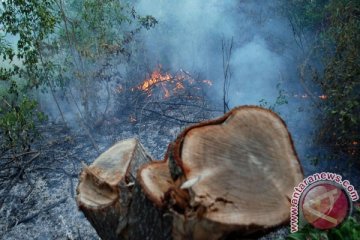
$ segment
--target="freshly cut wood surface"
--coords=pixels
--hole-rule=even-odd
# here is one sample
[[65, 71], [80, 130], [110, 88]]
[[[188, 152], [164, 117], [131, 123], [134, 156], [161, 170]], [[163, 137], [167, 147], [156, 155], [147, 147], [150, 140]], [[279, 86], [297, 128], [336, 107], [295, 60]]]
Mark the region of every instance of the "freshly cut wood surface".
[[132, 157], [133, 151], [137, 143], [135, 139], [128, 139], [114, 145], [105, 152], [100, 155], [89, 167], [85, 167], [83, 172], [81, 175], [81, 179], [79, 183], [77, 201], [82, 206], [97, 208], [102, 208], [111, 204], [118, 198], [118, 193], [119, 191], [118, 186], [128, 170]]
[[218, 223], [236, 227], [257, 226], [268, 228], [287, 222], [289, 218], [289, 202], [293, 189], [304, 177], [289, 133], [284, 122], [274, 113], [259, 107], [245, 106], [236, 108], [222, 118], [197, 125], [188, 129], [177, 139], [174, 151], [175, 161], [182, 169], [191, 198], [191, 207], [201, 206], [206, 207], [202, 217]]
[[155, 204], [160, 208], [164, 206], [165, 194], [174, 184], [174, 183], [171, 177], [167, 161], [154, 161], [148, 164], [145, 164], [139, 169], [137, 178], [140, 183], [143, 190], [146, 196]]
[[102, 179], [110, 185], [114, 187], [118, 185], [122, 178], [126, 175], [136, 147], [138, 143], [136, 139], [126, 139], [128, 140], [121, 141], [117, 143], [111, 147], [105, 152], [100, 155], [93, 163], [90, 167], [91, 170], [96, 173], [98, 178]]
[[171, 220], [165, 219], [162, 212], [153, 206], [153, 205], [145, 196], [138, 182], [135, 178], [140, 165], [148, 163], [152, 160], [142, 146], [136, 139], [128, 139], [117, 143], [102, 154], [88, 167], [85, 167], [81, 174], [77, 192], [77, 204], [102, 239], [168, 239], [171, 231]]

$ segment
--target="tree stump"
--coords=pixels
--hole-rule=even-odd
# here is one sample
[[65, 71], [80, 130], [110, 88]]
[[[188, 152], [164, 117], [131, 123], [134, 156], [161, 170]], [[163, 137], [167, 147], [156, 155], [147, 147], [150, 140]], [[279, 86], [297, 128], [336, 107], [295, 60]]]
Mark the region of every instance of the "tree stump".
[[129, 139], [116, 144], [98, 157], [89, 167], [85, 167], [80, 176], [80, 180], [77, 190], [77, 204], [102, 239], [169, 239], [171, 228], [171, 217], [166, 217], [161, 210], [153, 206], [152, 202], [145, 197], [136, 178], [136, 172], [141, 164], [151, 161], [151, 159], [145, 151], [141, 144], [135, 139]]
[[[290, 212], [290, 201], [293, 189], [304, 177], [291, 137], [283, 120], [276, 114], [263, 108], [252, 106], [242, 106], [234, 109], [219, 119], [203, 122], [185, 129], [169, 147], [163, 161], [151, 161], [139, 143], [129, 145], [137, 149], [138, 154], [116, 153], [117, 158], [105, 157], [117, 163], [112, 165], [101, 156], [89, 167], [83, 171], [78, 190], [78, 204], [103, 239], [151, 239], [233, 239], [265, 231], [289, 222]], [[97, 168], [107, 169], [111, 174], [107, 177]], [[143, 228], [145, 229], [142, 234], [135, 235]], [[117, 229], [110, 237], [106, 234]], [[140, 227], [138, 219], [140, 215], [142, 220]], [[136, 180], [132, 177], [137, 169]], [[95, 199], [99, 199], [93, 207]], [[129, 186], [133, 181], [135, 186]]]

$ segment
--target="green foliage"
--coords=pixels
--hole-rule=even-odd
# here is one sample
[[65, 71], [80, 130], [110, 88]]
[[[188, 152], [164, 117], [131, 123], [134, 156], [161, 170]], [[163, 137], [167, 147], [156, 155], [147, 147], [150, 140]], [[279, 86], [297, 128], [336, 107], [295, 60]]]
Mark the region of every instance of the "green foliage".
[[37, 105], [36, 101], [30, 99], [30, 91], [34, 88], [38, 87], [47, 80], [43, 66], [39, 60], [44, 41], [54, 30], [57, 19], [51, 9], [53, 0], [41, 0], [43, 1], [34, 0], [24, 1], [4, 0], [0, 9], [0, 22], [2, 29], [2, 36], [0, 36], [0, 57], [2, 61], [0, 68], [0, 129], [2, 137], [1, 148], [6, 149], [12, 149], [15, 151], [20, 151], [29, 149], [33, 141], [38, 135], [36, 128], [36, 123], [43, 121], [45, 118], [44, 114], [37, 110]]
[[[326, 7], [328, 27], [324, 34], [323, 46], [324, 52], [324, 63], [325, 67], [323, 75], [319, 76], [316, 80], [320, 85], [327, 98], [322, 104], [324, 111], [323, 119], [324, 123], [323, 133], [320, 137], [320, 140], [334, 144], [336, 149], [346, 152], [355, 159], [359, 157], [360, 127], [360, 63], [359, 59], [360, 53], [360, 2], [348, 0], [332, 0]], [[324, 129], [332, 129], [330, 132]]]
[[150, 16], [148, 15], [143, 17], [139, 16], [138, 18], [139, 22], [140, 23], [142, 27], [144, 27], [148, 30], [154, 27], [155, 27], [158, 22], [153, 16]]
[[272, 111], [276, 111], [277, 108], [283, 105], [288, 104], [288, 102], [286, 98], [285, 90], [284, 90], [280, 88], [280, 84], [278, 84], [277, 83], [276, 88], [278, 91], [278, 95], [276, 99], [275, 103], [271, 104], [264, 99], [262, 99], [259, 101], [259, 105], [262, 107], [267, 108]]
[[[98, 1], [94, 0], [78, 0], [73, 2], [68, 6], [62, 4], [61, 8], [64, 27], [60, 33], [60, 37], [59, 41], [63, 44], [62, 47], [66, 49], [72, 46], [77, 50], [84, 59], [96, 61], [100, 58], [106, 57], [110, 55], [127, 55], [131, 54], [129, 46], [133, 41], [137, 33], [143, 28], [149, 29], [155, 26], [157, 23], [156, 19], [151, 16], [142, 16], [138, 15], [134, 8], [126, 1], [122, 2], [117, 0]], [[73, 10], [65, 12], [66, 7], [69, 7]]]
[[334, 0], [330, 1], [326, 0], [313, 1], [301, 0], [294, 0], [292, 1], [284, 1], [284, 9], [293, 29], [296, 42], [304, 49], [304, 38], [305, 33], [313, 33], [309, 35], [317, 36], [310, 41], [314, 44], [310, 47], [314, 53], [310, 56], [314, 59], [318, 58], [317, 65], [313, 64], [312, 68], [317, 70], [317, 73], [312, 76], [313, 81], [321, 90], [320, 94], [315, 93], [314, 96], [319, 95], [325, 96], [317, 103], [321, 112], [319, 115], [319, 131], [317, 140], [321, 143], [329, 145], [337, 152], [347, 154], [349, 158], [354, 160], [359, 159], [360, 153], [360, 113], [360, 63], [359, 59], [360, 51], [360, 1], [354, 0]]
[[307, 225], [302, 229], [295, 233], [290, 234], [286, 239], [287, 240], [341, 240], [356, 239], [360, 239], [360, 224], [354, 217], [349, 217], [345, 222], [341, 224], [337, 227], [326, 231], [317, 229], [312, 227], [311, 225]]
[[286, 237], [286, 240], [341, 240], [360, 239], [360, 224], [359, 220], [360, 214], [360, 207], [355, 207], [354, 216], [348, 217], [345, 221], [335, 228], [327, 230], [320, 230], [315, 228], [308, 224], [303, 228], [297, 232], [291, 234]]
[[[7, 0], [2, 2], [2, 6], [0, 9], [0, 22], [2, 27], [2, 31], [7, 35], [1, 36], [0, 47], [0, 55], [4, 62], [0, 67], [0, 80], [6, 81], [13, 80], [16, 78], [25, 79], [26, 84], [31, 88], [35, 86], [36, 87], [40, 86], [39, 77], [39, 72], [38, 57], [42, 42], [47, 36], [53, 32], [56, 23], [56, 19], [51, 9], [52, 0], [44, 0], [40, 1], [36, 0], [24, 1]], [[7, 38], [15, 40], [15, 46], [11, 46], [11, 45]]]
[[79, 9], [75, 9], [78, 13], [78, 17], [74, 17], [71, 21], [73, 22], [72, 29], [73, 33], [65, 33], [68, 34], [72, 34], [73, 37], [72, 42], [83, 57], [93, 59], [109, 52], [110, 45], [111, 46], [115, 47], [115, 45], [121, 47], [124, 33], [120, 30], [123, 30], [124, 26], [131, 23], [131, 18], [124, 13], [127, 9], [118, 1], [113, 1], [115, 0], [105, 1], [86, 0], [76, 3], [81, 4]]
[[[30, 98], [36, 89], [50, 89], [60, 113], [62, 113], [54, 92], [60, 87], [65, 91], [67, 84], [71, 84], [72, 88], [71, 97], [76, 102], [74, 95], [80, 95], [84, 113], [81, 113], [79, 108], [80, 115], [86, 117], [97, 114], [97, 104], [101, 99], [100, 92], [105, 90], [110, 95], [110, 81], [112, 76], [116, 75], [115, 71], [130, 57], [137, 33], [142, 29], [150, 29], [158, 22], [151, 16], [139, 16], [128, 1], [108, 0], [104, 1], [88, 0], [65, 1], [61, 0], [30, 0], [26, 1], [4, 0], [0, 9], [0, 24], [2, 28], [0, 36], [0, 57], [3, 61], [0, 66], [0, 106], [2, 110], [0, 114], [0, 132], [6, 139], [4, 146], [18, 150], [28, 148], [31, 142], [37, 136], [36, 125], [43, 118], [37, 110], [37, 103]], [[107, 97], [108, 102], [111, 97]]]
[[320, 32], [323, 30], [324, 18], [324, 7], [330, 0], [318, 0], [314, 1], [304, 0], [295, 0], [287, 1], [289, 0], [284, 0], [282, 7], [283, 14], [287, 17], [290, 23], [294, 35], [294, 39], [300, 48], [304, 49], [304, 36], [309, 30], [313, 32]]
[[314, 1], [302, 0], [291, 0], [293, 1], [288, 1], [283, 5], [285, 14], [288, 16], [292, 26], [297, 28], [293, 30], [301, 31], [307, 28], [317, 29], [320, 26], [323, 19], [324, 10], [324, 6], [330, 1], [326, 0], [318, 0]]
[[4, 138], [5, 141], [0, 144], [2, 144], [1, 149], [12, 149], [16, 151], [22, 151], [31, 149], [31, 144], [38, 136], [39, 138], [39, 133], [36, 128], [37, 121], [42, 122], [46, 120], [46, 116], [41, 112], [37, 110], [37, 102], [33, 100], [28, 99], [27, 97], [23, 97], [19, 104], [20, 105], [12, 106], [4, 99], [2, 99], [3, 103], [3, 107], [0, 110], [0, 126], [1, 134]]
[[[60, 77], [76, 86], [75, 95], [80, 95], [83, 112], [81, 115], [89, 122], [97, 121], [99, 117], [105, 113], [108, 108], [100, 109], [99, 102], [107, 101], [106, 106], [110, 101], [110, 82], [114, 76], [120, 76], [119, 69], [123, 69], [135, 50], [139, 41], [136, 37], [142, 29], [149, 29], [155, 26], [157, 22], [156, 19], [150, 16], [140, 16], [132, 6], [130, 1], [106, 0], [107, 1], [85, 0], [80, 0], [65, 2], [59, 0], [60, 15], [62, 19], [59, 37], [54, 44], [60, 46], [61, 51], [54, 51], [49, 56], [56, 56], [59, 64], [63, 69]], [[101, 91], [106, 92], [109, 96], [104, 96]]]

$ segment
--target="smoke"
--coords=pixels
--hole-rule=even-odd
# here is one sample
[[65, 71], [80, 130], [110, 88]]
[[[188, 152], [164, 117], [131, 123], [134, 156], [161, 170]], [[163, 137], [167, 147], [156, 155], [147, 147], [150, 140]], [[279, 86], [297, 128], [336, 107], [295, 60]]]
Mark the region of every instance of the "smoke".
[[[188, 70], [202, 73], [206, 78], [214, 81], [215, 85], [214, 89], [220, 89], [223, 81], [222, 54], [222, 41], [234, 40], [233, 48], [230, 61], [232, 74], [231, 85], [229, 94], [231, 107], [241, 104], [258, 104], [262, 98], [270, 102], [275, 101], [278, 92], [275, 86], [282, 81], [293, 82], [294, 70], [290, 73], [287, 69], [295, 70], [289, 65], [293, 64], [298, 52], [287, 20], [281, 16], [276, 5], [278, 1], [194, 1], [188, 0], [182, 1], [138, 1], [137, 10], [142, 14], [152, 15], [160, 22], [155, 29], [145, 33], [144, 37], [148, 52], [154, 60], [154, 64], [160, 63], [174, 70], [181, 68]], [[216, 91], [210, 95], [221, 102], [221, 91]]]
[[[305, 154], [308, 150], [303, 143], [307, 138], [309, 143], [314, 125], [311, 120], [310, 99], [294, 98], [294, 95], [300, 96], [305, 93], [299, 82], [299, 59], [303, 59], [303, 49], [300, 49], [294, 40], [293, 33], [288, 20], [281, 14], [280, 1], [267, 1], [263, 0], [251, 1], [195, 1], [189, 0], [177, 1], [157, 0], [151, 1], [139, 0], [135, 9], [141, 14], [154, 16], [160, 22], [153, 30], [145, 32], [142, 37], [145, 42], [146, 51], [150, 56], [153, 65], [160, 64], [175, 71], [181, 68], [191, 72], [198, 72], [206, 79], [212, 80], [214, 85], [208, 94], [216, 104], [222, 105], [223, 63], [222, 41], [229, 43], [233, 38], [233, 46], [230, 61], [231, 78], [229, 92], [229, 103], [230, 107], [247, 104], [258, 105], [263, 101], [270, 105], [274, 104], [282, 90], [288, 103], [281, 106], [276, 109], [286, 121], [295, 141], [300, 158], [305, 159]], [[315, 170], [307, 163], [305, 167], [310, 171]]]
[[[142, 31], [138, 37], [145, 46], [135, 46], [142, 49], [139, 62], [134, 56], [133, 63], [137, 66], [132, 69], [140, 78], [144, 76], [147, 67], [155, 69], [158, 64], [162, 64], [164, 70], [174, 73], [180, 69], [190, 72], [194, 77], [198, 75], [213, 82], [213, 86], [209, 88], [207, 94], [214, 104], [220, 107], [223, 103], [223, 84], [224, 78], [222, 42], [227, 43], [227, 48], [233, 40], [231, 55], [229, 63], [231, 75], [228, 97], [230, 108], [240, 105], [264, 105], [268, 107], [276, 105], [276, 110], [286, 122], [293, 137], [298, 154], [303, 163], [306, 172], [312, 172], [316, 169], [309, 162], [306, 155], [311, 155], [310, 147], [315, 126], [313, 115], [316, 110], [312, 107], [310, 97], [306, 98], [306, 92], [300, 83], [299, 66], [303, 61], [308, 47], [311, 43], [303, 42], [303, 48], [299, 47], [294, 39], [293, 31], [287, 18], [281, 14], [281, 0], [268, 1], [264, 0], [256, 0], [218, 1], [214, 0], [202, 1], [184, 0], [180, 1], [168, 0], [137, 0], [134, 7], [140, 15], [153, 15], [159, 22], [154, 29], [147, 31]], [[80, 112], [74, 107], [69, 106], [64, 112], [66, 118], [71, 118], [71, 113]], [[282, 105], [275, 104], [281, 95], [289, 102]], [[101, 109], [106, 109], [104, 101], [98, 103]], [[144, 59], [150, 66], [141, 66]], [[121, 74], [126, 75], [125, 70], [121, 69]], [[56, 108], [53, 104], [52, 109], [56, 113]], [[119, 83], [127, 77], [121, 77]], [[76, 99], [80, 103], [80, 97]], [[105, 91], [102, 95], [107, 96]]]
[[233, 98], [230, 99], [233, 105], [246, 104], [258, 104], [260, 99], [270, 99], [270, 101], [274, 101], [274, 97], [276, 96], [277, 92], [275, 87], [281, 73], [284, 69], [282, 60], [280, 56], [273, 52], [266, 46], [266, 42], [261, 37], [255, 37], [252, 41], [243, 45], [242, 47], [235, 50], [233, 58], [231, 59], [232, 63], [232, 69], [234, 69], [233, 79], [234, 79], [231, 90], [229, 95]]

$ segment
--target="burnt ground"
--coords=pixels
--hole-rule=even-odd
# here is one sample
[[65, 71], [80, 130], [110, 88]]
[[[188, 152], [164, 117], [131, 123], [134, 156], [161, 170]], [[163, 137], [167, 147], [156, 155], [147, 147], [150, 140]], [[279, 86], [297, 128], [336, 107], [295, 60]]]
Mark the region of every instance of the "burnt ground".
[[[138, 138], [154, 159], [162, 159], [169, 142], [174, 139], [181, 130], [190, 123], [183, 121], [177, 121], [171, 118], [152, 114], [142, 119], [138, 118], [136, 122], [131, 122], [128, 117], [120, 118], [110, 118], [102, 123], [100, 127], [91, 134], [99, 150], [97, 151], [89, 136], [81, 127], [70, 130], [63, 125], [49, 123], [41, 127], [42, 139], [35, 143], [32, 151], [14, 159], [13, 156], [5, 155], [1, 156], [0, 185], [0, 239], [7, 239], [98, 239], [96, 232], [78, 209], [75, 200], [78, 177], [84, 163], [90, 165], [99, 154], [118, 141], [133, 137]], [[289, 233], [288, 226], [284, 226], [259, 239], [281, 239]], [[310, 144], [296, 133], [294, 139], [297, 146], [305, 146]], [[313, 167], [305, 164], [305, 176], [319, 167]], [[220, 113], [213, 112], [201, 115], [198, 119], [205, 118], [210, 118]], [[345, 167], [335, 172], [347, 174], [354, 174]], [[335, 170], [331, 162], [321, 168]], [[300, 159], [306, 158], [300, 154]]]
[[77, 207], [75, 199], [79, 175], [84, 164], [90, 165], [99, 154], [118, 141], [129, 138], [135, 137], [139, 139], [153, 159], [161, 159], [170, 141], [174, 139], [183, 127], [187, 125], [186, 120], [180, 122], [168, 117], [162, 117], [153, 114], [146, 121], [140, 118], [135, 122], [131, 122], [127, 115], [123, 118], [110, 118], [102, 123], [103, 124], [90, 134], [96, 143], [96, 148], [87, 133], [81, 127], [70, 130], [65, 125], [48, 123], [39, 129], [42, 134], [42, 139], [34, 143], [32, 150], [14, 158], [14, 156], [7, 154], [1, 155], [0, 186], [0, 239], [84, 239], [99, 239], [95, 231]]

